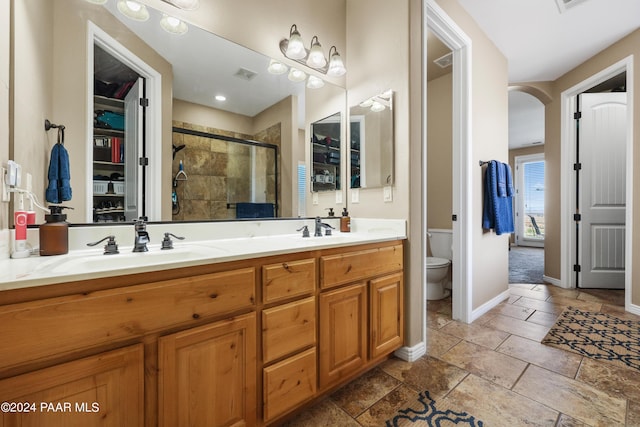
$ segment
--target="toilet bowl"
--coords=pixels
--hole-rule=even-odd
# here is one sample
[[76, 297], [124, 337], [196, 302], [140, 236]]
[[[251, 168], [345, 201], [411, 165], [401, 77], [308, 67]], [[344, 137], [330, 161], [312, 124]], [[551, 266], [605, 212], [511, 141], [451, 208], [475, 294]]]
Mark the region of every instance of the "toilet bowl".
[[445, 298], [451, 294], [447, 287], [452, 256], [452, 230], [442, 229], [428, 229], [428, 243], [433, 256], [426, 258], [426, 296], [427, 300], [436, 300]]

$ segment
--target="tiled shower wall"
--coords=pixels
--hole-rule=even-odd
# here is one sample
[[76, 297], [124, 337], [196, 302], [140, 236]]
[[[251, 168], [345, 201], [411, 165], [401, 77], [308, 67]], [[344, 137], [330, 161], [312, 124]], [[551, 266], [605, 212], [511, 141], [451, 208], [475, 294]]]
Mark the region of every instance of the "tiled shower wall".
[[[265, 186], [256, 197], [253, 201], [249, 193], [251, 176], [249, 156], [250, 146], [211, 138], [173, 132], [173, 144], [178, 146], [184, 144], [185, 148], [178, 152], [173, 162], [173, 177], [178, 173], [181, 159], [188, 178], [186, 181], [178, 181], [175, 189], [180, 207], [173, 210], [173, 220], [231, 219], [236, 217], [235, 202], [258, 202], [275, 200], [275, 176], [271, 172], [267, 177], [266, 182], [259, 182], [257, 186]], [[272, 144], [281, 147], [281, 127], [279, 123], [254, 135], [248, 135], [185, 122], [174, 121], [173, 126], [179, 128]], [[259, 158], [257, 163], [265, 167], [274, 160], [271, 154], [274, 150], [263, 150], [270, 153], [268, 157]], [[278, 165], [280, 165], [280, 150], [278, 150]], [[278, 198], [282, 192], [278, 189]]]

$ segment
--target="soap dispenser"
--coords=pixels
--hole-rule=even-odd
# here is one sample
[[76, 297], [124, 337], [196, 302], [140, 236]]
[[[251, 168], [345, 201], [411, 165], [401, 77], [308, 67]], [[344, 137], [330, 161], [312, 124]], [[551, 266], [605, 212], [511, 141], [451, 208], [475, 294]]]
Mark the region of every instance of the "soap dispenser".
[[343, 232], [350, 232], [350, 223], [351, 219], [348, 212], [346, 207], [344, 207], [340, 221], [340, 231]]
[[65, 206], [49, 205], [50, 214], [45, 215], [45, 223], [39, 226], [39, 237], [40, 255], [44, 256], [59, 255], [68, 253], [68, 224], [66, 221], [67, 215], [62, 213], [62, 209], [73, 209]]

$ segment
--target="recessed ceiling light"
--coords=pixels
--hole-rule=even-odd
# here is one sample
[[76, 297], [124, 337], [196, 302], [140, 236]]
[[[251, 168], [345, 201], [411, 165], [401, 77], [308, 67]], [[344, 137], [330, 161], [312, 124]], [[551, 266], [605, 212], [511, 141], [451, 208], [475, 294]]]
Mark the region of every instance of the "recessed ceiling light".
[[215, 98], [218, 101], [226, 101], [226, 96], [222, 95], [216, 95]]

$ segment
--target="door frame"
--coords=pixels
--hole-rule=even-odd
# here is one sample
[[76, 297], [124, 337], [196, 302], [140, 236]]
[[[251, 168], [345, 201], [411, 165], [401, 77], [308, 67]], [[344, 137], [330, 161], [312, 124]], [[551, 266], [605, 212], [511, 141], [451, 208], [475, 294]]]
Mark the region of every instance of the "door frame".
[[[534, 162], [545, 161], [545, 152], [534, 154], [515, 156], [514, 161], [514, 165], [516, 168], [516, 175], [517, 179], [515, 180], [516, 194], [516, 212], [520, 214], [517, 221], [516, 228], [516, 245], [519, 246], [540, 247], [544, 247], [544, 240], [528, 239], [524, 239], [524, 193], [523, 189], [524, 179], [524, 168], [520, 167], [527, 163]], [[525, 241], [529, 244], [520, 244]]]
[[575, 144], [576, 132], [573, 114], [576, 110], [576, 99], [579, 94], [616, 75], [626, 71], [628, 100], [627, 107], [626, 182], [625, 245], [625, 310], [630, 311], [631, 305], [632, 275], [633, 221], [633, 112], [634, 108], [633, 67], [633, 55], [630, 55], [561, 93], [561, 276], [559, 286], [566, 288], [576, 288], [573, 266], [576, 257], [575, 248], [576, 229], [573, 225], [573, 217], [575, 202], [575, 176], [573, 168], [575, 161]]
[[[146, 97], [150, 101], [145, 113], [145, 139], [150, 142], [157, 141], [162, 141], [162, 117], [161, 113], [162, 99], [162, 83], [160, 73], [150, 66], [94, 23], [88, 20], [87, 33], [87, 82], [93, 82], [94, 77], [94, 44], [98, 45], [141, 76], [145, 78], [145, 85]], [[157, 221], [161, 220], [162, 184], [162, 143], [147, 143], [146, 152], [149, 163], [145, 173], [146, 212], [148, 219]], [[86, 221], [92, 224], [93, 220], [92, 206], [93, 206], [92, 173], [86, 173]], [[87, 88], [87, 141], [92, 141], [94, 128], [90, 125], [93, 121], [93, 90], [89, 90], [93, 83], [90, 83]], [[86, 155], [86, 170], [91, 171], [93, 167], [93, 151], [87, 148]]]
[[[472, 196], [470, 192], [472, 163], [471, 158], [472, 149], [471, 138], [471, 68], [472, 46], [471, 40], [434, 0], [424, 0], [423, 38], [427, 36], [427, 29], [431, 30], [453, 53], [453, 103], [452, 120], [453, 124], [452, 141], [453, 160], [452, 213], [459, 219], [452, 221], [453, 235], [452, 288], [452, 318], [467, 323], [473, 322], [472, 303], [472, 290], [469, 273], [472, 269], [472, 219], [469, 213], [472, 205]], [[423, 287], [426, 286], [426, 264], [427, 250], [426, 246], [427, 220], [427, 149], [426, 133], [427, 119], [427, 91], [426, 76], [427, 47], [426, 38], [423, 42], [423, 73], [422, 77], [423, 101], [422, 182], [423, 217], [422, 222], [422, 260], [421, 270]], [[424, 308], [424, 335], [426, 343], [426, 298], [423, 298]]]

